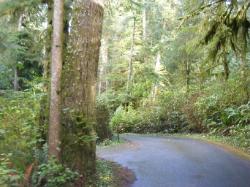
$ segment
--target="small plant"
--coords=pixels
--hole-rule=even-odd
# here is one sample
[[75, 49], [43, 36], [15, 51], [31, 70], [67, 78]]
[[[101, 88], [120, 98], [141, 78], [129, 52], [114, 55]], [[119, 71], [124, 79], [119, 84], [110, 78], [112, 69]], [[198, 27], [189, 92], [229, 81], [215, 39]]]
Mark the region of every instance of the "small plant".
[[48, 163], [43, 164], [39, 165], [37, 172], [33, 175], [33, 180], [34, 186], [39, 186], [43, 184], [43, 186], [48, 187], [64, 186], [73, 182], [79, 177], [78, 173], [76, 172], [71, 171], [70, 169], [65, 167], [61, 164], [56, 161], [56, 160], [52, 158], [53, 159], [49, 159]]
[[103, 187], [107, 187], [111, 185], [113, 177], [112, 168], [111, 164], [104, 160], [97, 160], [96, 166], [97, 170], [97, 176], [98, 180], [97, 182], [97, 186]]
[[8, 186], [15, 187], [19, 186], [19, 183], [22, 177], [20, 173], [18, 171], [11, 167], [11, 162], [9, 158], [12, 155], [1, 154], [0, 157], [0, 186]]

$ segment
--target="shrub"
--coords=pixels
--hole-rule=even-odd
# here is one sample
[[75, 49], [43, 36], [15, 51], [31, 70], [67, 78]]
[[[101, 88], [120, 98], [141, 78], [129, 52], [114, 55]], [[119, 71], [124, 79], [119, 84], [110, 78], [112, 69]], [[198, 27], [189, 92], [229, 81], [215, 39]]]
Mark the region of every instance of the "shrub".
[[110, 112], [104, 102], [100, 99], [97, 100], [96, 115], [96, 119], [97, 123], [96, 126], [96, 130], [98, 138], [98, 141], [104, 141], [106, 139], [111, 139], [112, 135], [111, 129], [109, 125], [110, 116]]
[[32, 148], [36, 145], [37, 141], [38, 129], [38, 116], [40, 108], [39, 106], [39, 102], [41, 94], [37, 93], [32, 90], [30, 90], [23, 92], [9, 92], [11, 93], [6, 92], [4, 96], [0, 97], [0, 150], [0, 154], [6, 154], [10, 155], [9, 158], [14, 168], [23, 173], [26, 167], [30, 162], [33, 158], [33, 152]]
[[141, 117], [141, 116], [137, 110], [134, 110], [132, 106], [130, 105], [126, 108], [122, 106], [118, 107], [113, 116], [110, 122], [112, 129], [113, 130], [117, 133], [127, 132], [131, 132], [135, 125], [136, 125], [142, 120]]
[[0, 154], [0, 186], [7, 186], [18, 187], [22, 178], [22, 174], [14, 168], [13, 169], [12, 164], [9, 158], [11, 157], [11, 154], [5, 155], [7, 154]]
[[108, 162], [104, 160], [98, 159], [96, 163], [97, 175], [97, 186], [101, 186], [105, 187], [107, 186], [111, 186], [113, 178], [113, 176], [112, 165]]
[[56, 160], [52, 158], [47, 161], [49, 162], [39, 165], [37, 170], [34, 174], [32, 178], [33, 184], [35, 186], [39, 186], [43, 185], [45, 187], [49, 187], [64, 186], [69, 185], [69, 184], [74, 182], [78, 177], [79, 176], [77, 172], [74, 172], [70, 170], [71, 169], [65, 167], [61, 164], [56, 161]]
[[177, 112], [173, 112], [165, 113], [163, 112], [165, 111], [160, 108], [150, 108], [142, 107], [135, 109], [134, 109], [131, 105], [126, 108], [125, 108], [121, 106], [117, 109], [113, 116], [111, 120], [111, 125], [113, 130], [117, 133], [129, 132], [140, 133], [153, 133], [164, 132], [175, 133], [185, 129], [184, 128], [187, 124], [185, 120], [183, 115]]

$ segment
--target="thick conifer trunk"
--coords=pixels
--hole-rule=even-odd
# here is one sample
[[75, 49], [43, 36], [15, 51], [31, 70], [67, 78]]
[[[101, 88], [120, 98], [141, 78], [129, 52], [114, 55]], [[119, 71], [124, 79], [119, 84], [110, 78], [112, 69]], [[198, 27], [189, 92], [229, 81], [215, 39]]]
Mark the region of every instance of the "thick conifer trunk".
[[96, 0], [74, 0], [72, 7], [70, 30], [68, 37], [67, 50], [63, 72], [63, 116], [62, 149], [62, 160], [67, 166], [76, 171], [81, 175], [80, 179], [76, 182], [75, 186], [79, 187], [84, 186], [95, 186], [95, 161], [96, 157], [95, 152], [95, 143], [96, 139], [95, 130], [95, 110], [96, 90], [97, 74], [101, 36], [103, 16], [103, 6]]

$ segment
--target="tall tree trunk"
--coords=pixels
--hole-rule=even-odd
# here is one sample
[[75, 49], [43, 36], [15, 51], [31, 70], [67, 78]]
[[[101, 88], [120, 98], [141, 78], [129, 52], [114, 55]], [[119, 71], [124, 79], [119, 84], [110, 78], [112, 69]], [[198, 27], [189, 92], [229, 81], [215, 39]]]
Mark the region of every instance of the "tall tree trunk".
[[[46, 81], [49, 77], [50, 72], [51, 56], [51, 42], [52, 30], [53, 26], [52, 25], [53, 9], [53, 5], [52, 0], [47, 0], [46, 3], [48, 8], [47, 9], [47, 32], [45, 44], [45, 50], [43, 66], [43, 76]], [[48, 84], [45, 83], [45, 89], [48, 90]]]
[[228, 61], [226, 57], [226, 55], [224, 55], [223, 60], [224, 75], [225, 82], [226, 81], [227, 81], [229, 77], [229, 73], [230, 74]]
[[[159, 75], [161, 66], [161, 55], [159, 51], [157, 54], [155, 66], [155, 70], [154, 70], [157, 75]], [[158, 90], [159, 83], [155, 83], [153, 87], [152, 94], [152, 98], [153, 102], [155, 102]]]
[[53, 156], [57, 158], [59, 161], [60, 155], [60, 141], [61, 119], [61, 82], [62, 64], [63, 58], [62, 60], [63, 48], [63, 33], [64, 1], [60, 0], [54, 0], [53, 26], [53, 32], [52, 53], [51, 76], [51, 86], [50, 103], [49, 126], [48, 144], [49, 152], [49, 156]]
[[227, 59], [227, 53], [225, 45], [222, 45], [222, 49], [223, 51], [221, 60], [222, 60], [224, 72], [223, 71], [225, 81], [227, 81], [229, 77], [230, 72], [229, 65], [229, 61]]
[[72, 6], [70, 30], [68, 37], [67, 52], [63, 72], [63, 120], [62, 143], [62, 159], [63, 163], [73, 170], [75, 170], [81, 175], [80, 179], [76, 182], [75, 186], [79, 187], [84, 186], [95, 186], [95, 161], [96, 157], [95, 152], [95, 140], [96, 142], [95, 125], [96, 121], [95, 114], [96, 89], [98, 64], [99, 56], [103, 16], [103, 5], [98, 0], [74, 0]]
[[[18, 69], [17, 64], [15, 64], [13, 70], [14, 68], [14, 74], [13, 87], [15, 91], [18, 91], [20, 88], [19, 82]], [[17, 27], [17, 31], [20, 32], [22, 31], [22, 26], [24, 15], [25, 14], [21, 13], [18, 20]]]
[[137, 18], [133, 17], [133, 23], [132, 38], [130, 53], [130, 58], [128, 66], [128, 71], [127, 86], [127, 94], [129, 95], [132, 93], [130, 93], [132, 85], [133, 69], [133, 65], [134, 51], [135, 35], [135, 25], [136, 19]]
[[18, 91], [20, 87], [19, 86], [19, 82], [18, 73], [17, 66], [15, 66], [14, 69], [14, 74], [13, 87], [15, 91]]
[[143, 62], [146, 63], [147, 63], [147, 57], [146, 53], [147, 43], [147, 5], [148, 7], [147, 2], [147, 0], [143, 0], [142, 16], [142, 39], [144, 46]]
[[[52, 45], [51, 46], [52, 34], [52, 29], [53, 5], [52, 0], [47, 0], [43, 2], [47, 5], [47, 21], [46, 19], [47, 25], [47, 29], [46, 38], [44, 44], [44, 52], [43, 71], [44, 85], [43, 87], [44, 91], [48, 93], [49, 87], [49, 80], [48, 82], [50, 75], [51, 53], [51, 49]], [[43, 141], [38, 141], [38, 148], [42, 148], [42, 146], [46, 143], [47, 139], [47, 131], [45, 127], [45, 125], [49, 123], [49, 102], [50, 104], [49, 98], [49, 94], [44, 94], [46, 95], [43, 95], [40, 101], [40, 105], [39, 122], [39, 134], [38, 139], [42, 140]]]
[[241, 55], [242, 64], [241, 65], [241, 76], [243, 87], [244, 93], [245, 91], [246, 98], [246, 102], [248, 102], [250, 98], [250, 80], [249, 76], [250, 78], [249, 73], [250, 73], [249, 70], [247, 63], [247, 59], [246, 54], [247, 53]]
[[[244, 26], [242, 25], [239, 29], [237, 35], [237, 39], [238, 47], [240, 51], [241, 65], [240, 72], [241, 70], [241, 79], [244, 92], [245, 92], [246, 102], [248, 102], [250, 98], [250, 80], [249, 76], [250, 70], [248, 66], [247, 54], [248, 52], [248, 41], [247, 34], [249, 29], [245, 24]], [[242, 20], [245, 19], [247, 20], [247, 13], [250, 6], [250, 1], [246, 0], [242, 6], [241, 15], [240, 14]]]
[[108, 80], [104, 81], [102, 80], [107, 78], [105, 77], [107, 74], [108, 68], [107, 70], [108, 62], [108, 39], [104, 36], [102, 40], [101, 51], [101, 60], [102, 64], [100, 64], [99, 78], [98, 93], [99, 95], [107, 90], [108, 84]]
[[185, 59], [184, 63], [185, 65], [185, 71], [186, 85], [186, 92], [189, 93], [190, 89], [190, 64], [188, 60], [189, 59]]
[[145, 41], [147, 37], [147, 2], [146, 1], [148, 0], [143, 0], [143, 4], [142, 17], [143, 32], [143, 40]]

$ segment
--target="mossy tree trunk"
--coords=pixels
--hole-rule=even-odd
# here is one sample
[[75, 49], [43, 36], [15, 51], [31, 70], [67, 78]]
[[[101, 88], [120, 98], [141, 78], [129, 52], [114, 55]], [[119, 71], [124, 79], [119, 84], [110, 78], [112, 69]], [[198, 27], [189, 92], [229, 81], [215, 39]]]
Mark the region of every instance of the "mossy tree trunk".
[[77, 172], [81, 175], [80, 179], [76, 182], [75, 186], [95, 186], [95, 161], [96, 157], [95, 152], [95, 144], [96, 140], [95, 127], [95, 123], [96, 119], [95, 114], [96, 87], [99, 56], [103, 16], [103, 5], [96, 0], [74, 0], [72, 6], [72, 10], [69, 33], [67, 37], [67, 55], [66, 53], [63, 74], [63, 86], [62, 90], [63, 96], [63, 120], [62, 143], [62, 162], [69, 167]]

